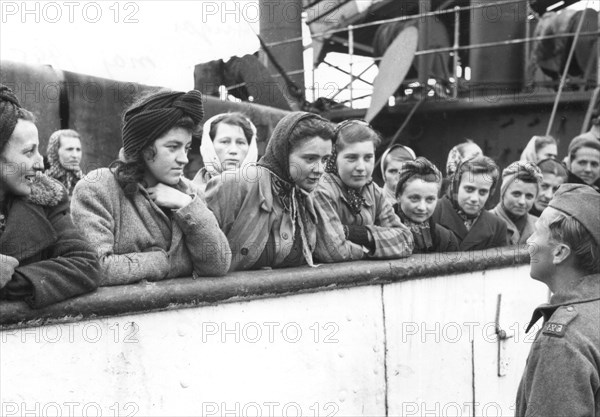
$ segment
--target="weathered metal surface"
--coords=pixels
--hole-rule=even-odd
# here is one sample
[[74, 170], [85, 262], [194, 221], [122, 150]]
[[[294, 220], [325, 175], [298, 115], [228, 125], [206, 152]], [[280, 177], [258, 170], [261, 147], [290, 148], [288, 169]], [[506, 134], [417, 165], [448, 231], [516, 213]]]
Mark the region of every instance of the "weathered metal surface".
[[[436, 271], [437, 276], [408, 280], [402, 273], [377, 279], [380, 263], [356, 263], [351, 265], [373, 280], [370, 285], [351, 288], [327, 287], [332, 290], [277, 297], [278, 286], [289, 284], [289, 276], [258, 272], [264, 282], [262, 297], [248, 301], [239, 298], [233, 302], [187, 308], [181, 305], [167, 311], [142, 312], [115, 316], [0, 330], [0, 378], [2, 415], [141, 415], [145, 416], [304, 415], [509, 415], [529, 346], [522, 333], [510, 339], [507, 348], [513, 359], [505, 377], [497, 377], [495, 324], [496, 298], [500, 290], [503, 295], [502, 324], [505, 329], [523, 329], [533, 308], [547, 297], [546, 287], [528, 278], [528, 265], [513, 265], [514, 256], [502, 258], [507, 265], [498, 269], [485, 269], [499, 263], [475, 256], [474, 271], [451, 274], [461, 268], [428, 267], [435, 264], [435, 258], [417, 258], [404, 271], [418, 276]], [[252, 287], [242, 275], [236, 280], [243, 292]], [[337, 279], [347, 285], [349, 269], [340, 270]], [[112, 289], [115, 303], [128, 303]], [[308, 278], [295, 269], [296, 280], [302, 281]]]
[[409, 258], [389, 261], [365, 261], [323, 265], [316, 268], [305, 267], [270, 270], [235, 272], [221, 278], [180, 278], [151, 283], [140, 283], [133, 285], [100, 288], [96, 292], [66, 301], [41, 310], [31, 310], [24, 303], [10, 302], [0, 304], [0, 326], [17, 325], [26, 325], [29, 320], [38, 320], [32, 324], [39, 324], [41, 320], [66, 318], [66, 320], [127, 314], [182, 307], [186, 305], [197, 305], [256, 298], [365, 285], [379, 284], [425, 277], [430, 277], [510, 266], [528, 261], [528, 254], [516, 246], [485, 251], [445, 253], [426, 255], [415, 255]]
[[[159, 88], [135, 83], [105, 79], [66, 71], [53, 70], [50, 66], [33, 66], [1, 60], [2, 77], [1, 81], [14, 89], [23, 106], [34, 111], [38, 117], [37, 125], [40, 133], [41, 151], [45, 150], [48, 138], [53, 131], [62, 128], [69, 128], [77, 130], [81, 133], [83, 154], [82, 167], [85, 172], [103, 166], [107, 166], [116, 159], [122, 143], [121, 134], [121, 118], [123, 110], [138, 96], [149, 90]], [[259, 152], [263, 152], [272, 131], [279, 120], [289, 112], [248, 102], [236, 103], [205, 96], [205, 119], [219, 113], [237, 111], [245, 113], [257, 127]], [[193, 143], [193, 150], [199, 149], [199, 142], [196, 138]], [[61, 120], [61, 109], [64, 114]]]

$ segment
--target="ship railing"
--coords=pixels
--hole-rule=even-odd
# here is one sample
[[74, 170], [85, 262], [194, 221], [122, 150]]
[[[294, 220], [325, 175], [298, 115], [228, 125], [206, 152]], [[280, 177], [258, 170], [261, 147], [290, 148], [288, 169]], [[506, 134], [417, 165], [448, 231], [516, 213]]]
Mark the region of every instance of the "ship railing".
[[[322, 32], [311, 34], [312, 41], [323, 41], [333, 35], [344, 32], [348, 33], [348, 41], [344, 43], [348, 47], [349, 69], [345, 70], [326, 61], [324, 63], [333, 68], [340, 71], [349, 77], [348, 82], [328, 99], [334, 99], [347, 89], [350, 97], [341, 103], [348, 103], [352, 109], [353, 102], [363, 98], [368, 98], [371, 94], [364, 94], [359, 97], [355, 97], [356, 88], [354, 85], [357, 80], [372, 87], [371, 82], [360, 77], [374, 65], [370, 65], [359, 74], [355, 74], [355, 52], [357, 45], [354, 40], [354, 34], [356, 30], [388, 23], [430, 18], [453, 13], [454, 21], [453, 46], [447, 47], [419, 50], [415, 54], [415, 56], [424, 56], [450, 52], [453, 59], [453, 72], [451, 82], [452, 98], [457, 98], [459, 94], [459, 86], [461, 81], [465, 81], [464, 72], [460, 69], [459, 56], [460, 51], [524, 44], [524, 62], [528, 62], [530, 55], [530, 43], [536, 41], [565, 38], [600, 36], [600, 31], [587, 31], [579, 33], [567, 33], [539, 36], [527, 36], [522, 38], [466, 45], [460, 45], [459, 38], [460, 16], [461, 12], [494, 7], [504, 7], [514, 4], [526, 4], [528, 8], [528, 16], [525, 20], [526, 28], [526, 33], [530, 33], [530, 21], [532, 17], [527, 0], [510, 0], [490, 3], [485, 2], [468, 6], [461, 7], [457, 6], [451, 9], [422, 12], [417, 14], [404, 16], [347, 26], [342, 28], [330, 29]], [[265, 44], [269, 48], [302, 41], [302, 36]], [[569, 84], [579, 87], [589, 86], [589, 82], [585, 80], [572, 79]], [[315, 70], [314, 66], [309, 70], [313, 73], [311, 89], [316, 100]], [[557, 88], [559, 83], [555, 81], [550, 83], [545, 82], [536, 84]], [[287, 73], [289, 76], [307, 72], [303, 70], [295, 70]], [[525, 65], [524, 86], [528, 82], [527, 65]], [[405, 80], [406, 83], [417, 82], [424, 77], [419, 76], [417, 80]], [[380, 61], [383, 57], [373, 57], [373, 63]], [[239, 83], [236, 88], [244, 85]], [[600, 64], [597, 71], [600, 72]]]

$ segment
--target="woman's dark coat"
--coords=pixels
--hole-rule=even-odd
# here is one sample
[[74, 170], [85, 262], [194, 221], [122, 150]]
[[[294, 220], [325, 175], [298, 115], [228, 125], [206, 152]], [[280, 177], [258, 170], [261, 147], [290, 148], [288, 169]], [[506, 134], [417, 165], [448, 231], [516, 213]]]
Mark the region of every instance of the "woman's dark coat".
[[72, 223], [70, 212], [69, 200], [66, 189], [58, 182], [44, 176], [32, 189], [32, 193], [27, 199], [15, 198], [10, 201], [8, 206], [6, 230], [0, 235], [0, 254], [16, 258], [20, 262], [11, 279], [0, 291], [0, 299], [25, 301], [33, 308], [40, 308], [96, 289], [99, 281], [99, 267], [95, 251], [79, 233]]

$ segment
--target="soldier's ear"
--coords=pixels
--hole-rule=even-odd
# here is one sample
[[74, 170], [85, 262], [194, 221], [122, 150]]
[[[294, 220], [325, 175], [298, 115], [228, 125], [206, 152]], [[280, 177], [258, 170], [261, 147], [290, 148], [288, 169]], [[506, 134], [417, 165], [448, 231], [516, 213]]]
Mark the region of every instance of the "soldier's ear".
[[570, 247], [566, 243], [557, 242], [552, 252], [553, 256], [553, 265], [557, 266], [565, 263], [570, 256], [572, 252]]

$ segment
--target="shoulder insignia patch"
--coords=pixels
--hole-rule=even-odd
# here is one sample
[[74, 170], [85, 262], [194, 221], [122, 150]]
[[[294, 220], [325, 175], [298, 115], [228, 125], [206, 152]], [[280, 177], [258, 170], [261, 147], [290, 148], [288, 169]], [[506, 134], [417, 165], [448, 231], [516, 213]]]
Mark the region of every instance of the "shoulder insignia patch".
[[568, 326], [571, 321], [576, 318], [578, 314], [576, 310], [573, 306], [563, 306], [558, 308], [550, 318], [543, 326], [543, 334], [555, 337], [564, 337]]
[[563, 337], [565, 333], [567, 325], [558, 323], [551, 322], [547, 322], [544, 326], [543, 331], [544, 334], [557, 337]]

